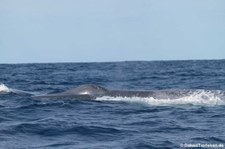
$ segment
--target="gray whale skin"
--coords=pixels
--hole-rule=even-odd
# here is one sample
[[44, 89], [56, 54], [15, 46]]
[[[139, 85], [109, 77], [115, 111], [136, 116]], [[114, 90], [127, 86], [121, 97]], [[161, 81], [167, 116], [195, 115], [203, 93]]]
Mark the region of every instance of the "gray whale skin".
[[38, 96], [34, 96], [34, 98], [66, 98], [85, 99], [94, 99], [98, 97], [108, 96], [111, 97], [143, 97], [164, 98], [180, 98], [183, 94], [183, 96], [188, 94], [188, 91], [185, 91], [185, 90], [181, 92], [179, 90], [179, 93], [175, 91], [162, 90], [160, 91], [140, 91], [120, 90], [109, 90], [100, 86], [89, 84], [85, 85], [82, 85], [75, 88], [70, 89], [66, 91], [59, 93], [50, 94]]

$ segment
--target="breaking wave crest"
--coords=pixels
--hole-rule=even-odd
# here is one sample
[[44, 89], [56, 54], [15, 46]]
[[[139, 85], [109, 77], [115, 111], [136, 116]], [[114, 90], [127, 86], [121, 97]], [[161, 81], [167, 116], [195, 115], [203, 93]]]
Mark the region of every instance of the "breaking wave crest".
[[151, 97], [146, 98], [136, 97], [110, 97], [106, 96], [97, 98], [94, 100], [101, 101], [111, 101], [122, 102], [139, 103], [143, 104], [160, 106], [177, 105], [195, 105], [210, 106], [221, 105], [225, 105], [225, 95], [223, 91], [215, 90], [216, 91], [204, 90], [196, 90], [191, 93], [192, 94], [186, 95], [185, 95], [179, 98], [175, 98], [159, 99]]

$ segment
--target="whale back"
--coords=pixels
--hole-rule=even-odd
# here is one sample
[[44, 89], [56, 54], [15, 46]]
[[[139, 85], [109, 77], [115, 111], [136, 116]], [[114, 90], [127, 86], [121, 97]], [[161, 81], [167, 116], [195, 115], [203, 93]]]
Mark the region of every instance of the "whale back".
[[89, 85], [82, 85], [77, 87], [64, 92], [64, 93], [72, 95], [104, 95], [107, 91], [108, 90], [100, 86], [89, 84], [91, 85], [87, 84]]

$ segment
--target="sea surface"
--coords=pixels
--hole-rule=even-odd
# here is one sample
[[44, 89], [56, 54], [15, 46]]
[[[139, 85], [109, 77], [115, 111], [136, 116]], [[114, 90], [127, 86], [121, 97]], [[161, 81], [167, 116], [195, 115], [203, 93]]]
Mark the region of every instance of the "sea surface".
[[[220, 148], [225, 148], [225, 60], [202, 60], [200, 61], [144, 61], [122, 62], [94, 63], [63, 63], [29, 64], [0, 64], [0, 149], [7, 149], [109, 149], [149, 149], [192, 148], [202, 147], [209, 148], [215, 148], [215, 144]], [[125, 90], [155, 90], [159, 91], [167, 90], [172, 91], [181, 98], [156, 98], [150, 97], [146, 98], [136, 97], [102, 97], [94, 99], [85, 100], [68, 98], [62, 99], [38, 99], [33, 97], [40, 95], [44, 95], [50, 93], [56, 93], [85, 84], [92, 84], [99, 85], [108, 89]], [[190, 90], [188, 95], [182, 95], [182, 90]]]

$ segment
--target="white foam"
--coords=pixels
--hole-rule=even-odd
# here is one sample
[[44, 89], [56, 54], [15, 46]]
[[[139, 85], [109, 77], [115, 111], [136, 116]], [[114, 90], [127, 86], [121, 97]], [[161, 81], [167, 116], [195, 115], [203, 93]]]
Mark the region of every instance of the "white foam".
[[144, 104], [161, 106], [174, 105], [199, 105], [208, 106], [221, 105], [225, 105], [224, 97], [222, 93], [220, 95], [220, 91], [212, 91], [200, 90], [196, 90], [198, 91], [193, 91], [193, 93], [189, 95], [174, 99], [156, 99], [152, 97], [145, 98], [137, 97], [110, 97], [106, 96], [104, 97], [100, 97], [94, 100], [101, 101], [110, 101], [123, 102], [140, 103]]
[[8, 93], [23, 94], [38, 95], [40, 95], [40, 93], [27, 91], [20, 90], [11, 88], [8, 88], [5, 84], [1, 83], [0, 86], [0, 93]]
[[0, 86], [0, 93], [6, 93], [11, 92], [11, 89], [10, 89], [5, 85], [1, 83]]

